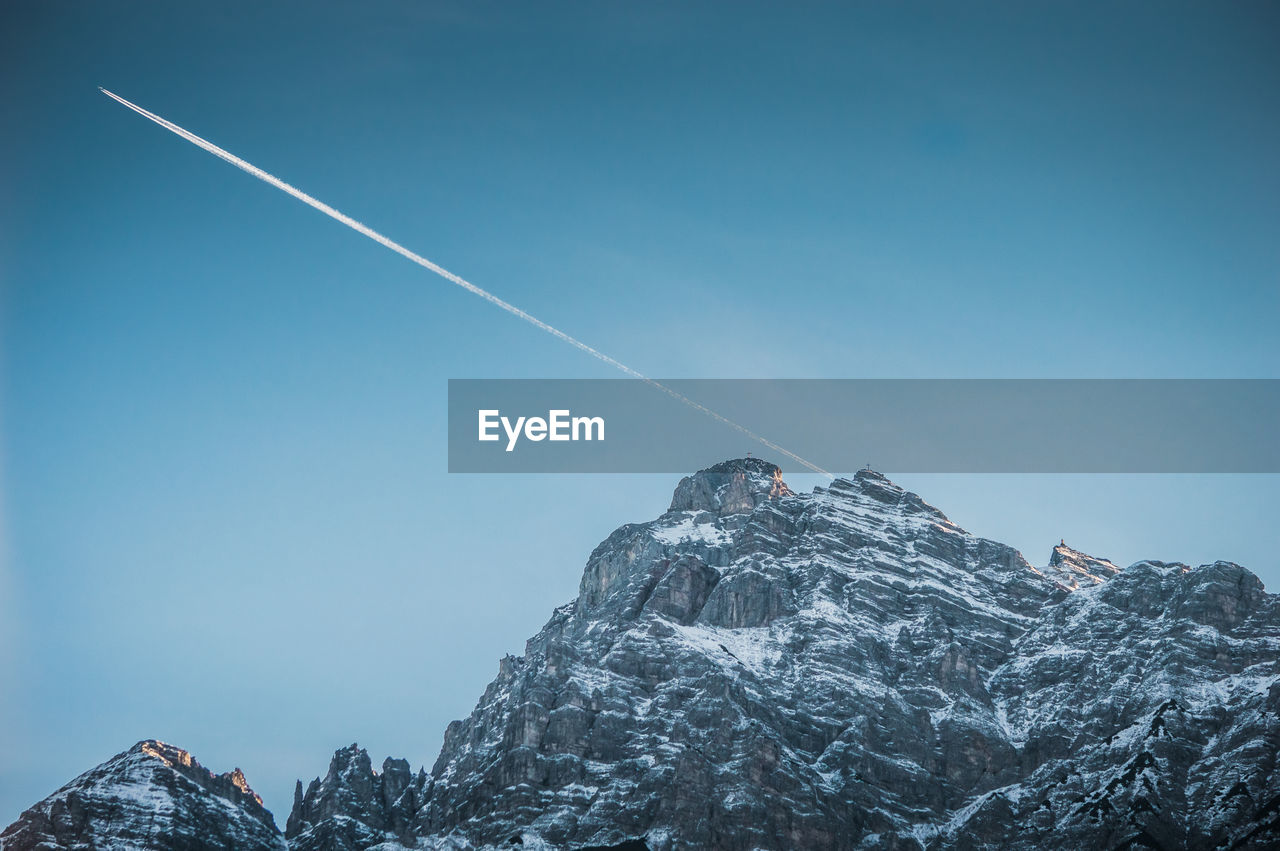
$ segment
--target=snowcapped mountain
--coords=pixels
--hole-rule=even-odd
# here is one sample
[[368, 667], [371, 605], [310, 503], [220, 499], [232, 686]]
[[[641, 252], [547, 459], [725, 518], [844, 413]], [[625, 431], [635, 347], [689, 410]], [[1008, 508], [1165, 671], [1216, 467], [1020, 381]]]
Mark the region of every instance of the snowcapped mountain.
[[1121, 568], [1107, 559], [1097, 558], [1071, 548], [1063, 541], [1053, 549], [1048, 566], [1044, 572], [1052, 578], [1073, 590], [1084, 586], [1100, 584], [1120, 572]]
[[143, 741], [75, 779], [21, 815], [20, 819], [0, 834], [0, 849], [184, 849], [233, 848], [248, 851], [286, 851], [287, 847], [272, 818], [238, 769], [218, 776], [203, 767], [186, 752], [163, 742]]
[[[356, 745], [336, 752], [325, 777], [298, 788], [284, 836], [293, 851], [420, 848], [809, 849], [898, 848], [1265, 848], [1280, 845], [1280, 599], [1238, 565], [1222, 562], [1198, 568], [1143, 561], [1124, 570], [1061, 544], [1041, 570], [1003, 544], [969, 535], [924, 501], [870, 470], [802, 496], [790, 492], [774, 464], [747, 458], [720, 464], [680, 481], [669, 511], [653, 522], [622, 526], [590, 554], [576, 599], [556, 610], [519, 657], [507, 657], [469, 717], [450, 725], [434, 768], [414, 774], [404, 760], [387, 760], [379, 772]], [[144, 744], [70, 784], [22, 816], [0, 839], [0, 848], [257, 848], [226, 839], [246, 820], [268, 826], [244, 800], [165, 786], [170, 775], [153, 766], [114, 790], [108, 768]], [[100, 807], [74, 822], [51, 814], [81, 786], [103, 801], [149, 801], [121, 810], [130, 833]], [[213, 795], [229, 823], [196, 842], [188, 829]], [[144, 830], [149, 805], [168, 816]], [[272, 825], [258, 842], [281, 842]]]

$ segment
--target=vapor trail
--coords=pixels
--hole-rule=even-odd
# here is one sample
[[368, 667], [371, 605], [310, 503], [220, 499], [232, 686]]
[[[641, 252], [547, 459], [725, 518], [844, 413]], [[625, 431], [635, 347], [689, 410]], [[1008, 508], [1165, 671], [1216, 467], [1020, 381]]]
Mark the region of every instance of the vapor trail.
[[611, 357], [412, 251], [345, 214], [229, 152], [161, 117], [99, 86], [105, 95], [210, 153], [288, 194], [445, 279], [632, 377], [640, 380], [813, 471], [831, 477], [830, 473], [716, 412]]

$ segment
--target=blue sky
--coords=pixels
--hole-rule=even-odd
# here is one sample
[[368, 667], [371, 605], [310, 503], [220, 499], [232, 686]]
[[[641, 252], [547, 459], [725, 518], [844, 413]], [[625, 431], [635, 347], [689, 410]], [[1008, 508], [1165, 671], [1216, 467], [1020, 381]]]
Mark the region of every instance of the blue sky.
[[[0, 11], [0, 78], [7, 117], [0, 129], [0, 295], [3, 552], [0, 586], [0, 823], [77, 773], [146, 736], [178, 743], [217, 771], [240, 765], [283, 823], [294, 778], [323, 773], [331, 750], [353, 741], [430, 766], [448, 720], [467, 714], [504, 652], [517, 652], [557, 604], [573, 597], [586, 555], [615, 526], [659, 514], [676, 483], [666, 476], [470, 478], [445, 474], [445, 381], [451, 377], [612, 377], [607, 367], [428, 274], [107, 100], [102, 85], [239, 154], [623, 361], [662, 377], [1277, 377], [1280, 373], [1280, 159], [1280, 15], [1270, 5], [810, 5], [310, 3], [16, 3]], [[1113, 559], [1236, 560], [1280, 586], [1277, 477], [912, 476], [899, 478], [974, 532], [1010, 542], [1040, 564], [1058, 538]]]

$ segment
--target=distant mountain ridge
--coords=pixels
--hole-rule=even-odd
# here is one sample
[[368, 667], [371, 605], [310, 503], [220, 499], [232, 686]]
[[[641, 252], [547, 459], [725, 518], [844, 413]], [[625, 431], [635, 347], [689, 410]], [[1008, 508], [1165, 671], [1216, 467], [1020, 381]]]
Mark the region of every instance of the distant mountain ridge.
[[0, 835], [0, 849], [50, 849], [73, 848], [115, 849], [150, 848], [183, 849], [234, 848], [246, 851], [286, 851], [287, 846], [271, 816], [238, 769], [218, 776], [201, 766], [187, 751], [150, 739], [137, 744], [77, 778], [27, 811]]
[[356, 745], [335, 752], [326, 775], [298, 788], [283, 835], [237, 773], [214, 777], [177, 748], [146, 741], [81, 777], [25, 813], [0, 836], [3, 851], [84, 847], [115, 849], [287, 848], [296, 851], [504, 848], [619, 849], [1267, 848], [1280, 846], [1280, 603], [1250, 571], [1225, 561], [1199, 567], [1146, 561], [1122, 569], [1061, 543], [1039, 570], [1007, 545], [969, 535], [920, 498], [869, 470], [806, 494], [791, 493], [775, 464], [751, 458], [725, 462], [680, 480], [667, 513], [649, 523], [623, 525], [598, 546], [587, 561], [577, 599], [557, 609], [519, 657], [507, 656], [469, 717], [449, 724], [439, 758], [429, 772], [389, 758], [379, 771]]

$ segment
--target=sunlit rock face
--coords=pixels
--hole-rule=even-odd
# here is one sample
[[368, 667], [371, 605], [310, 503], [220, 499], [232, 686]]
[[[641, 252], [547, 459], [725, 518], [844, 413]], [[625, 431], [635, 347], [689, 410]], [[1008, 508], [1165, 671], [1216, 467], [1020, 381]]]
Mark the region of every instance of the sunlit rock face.
[[238, 769], [218, 776], [201, 766], [184, 750], [153, 740], [140, 743], [77, 778], [27, 811], [0, 835], [0, 847], [6, 851], [36, 851], [40, 849], [128, 849], [166, 851], [208, 851], [234, 848], [249, 851], [286, 851], [286, 845], [271, 816]]
[[576, 599], [557, 609], [520, 656], [508, 656], [469, 717], [448, 726], [441, 754], [428, 774], [391, 759], [378, 771], [355, 745], [337, 752], [325, 776], [298, 790], [286, 832], [291, 848], [309, 851], [416, 848], [695, 849], [1015, 848], [1269, 848], [1280, 843], [1280, 605], [1250, 572], [1228, 562], [1198, 567], [1142, 562], [1124, 570], [1062, 544], [1039, 570], [1008, 546], [969, 535], [924, 501], [870, 470], [802, 496], [789, 491], [776, 467], [758, 458], [719, 464], [679, 482], [669, 510], [654, 521], [620, 527], [589, 556]]
[[1057, 581], [1074, 590], [1079, 587], [1100, 584], [1120, 572], [1121, 568], [1108, 560], [1094, 557], [1069, 547], [1063, 542], [1052, 550], [1049, 563], [1044, 572]]
[[708, 511], [720, 516], [749, 512], [764, 501], [791, 493], [782, 480], [781, 469], [774, 464], [757, 458], [746, 458], [723, 462], [679, 481], [673, 496], [670, 511]]

